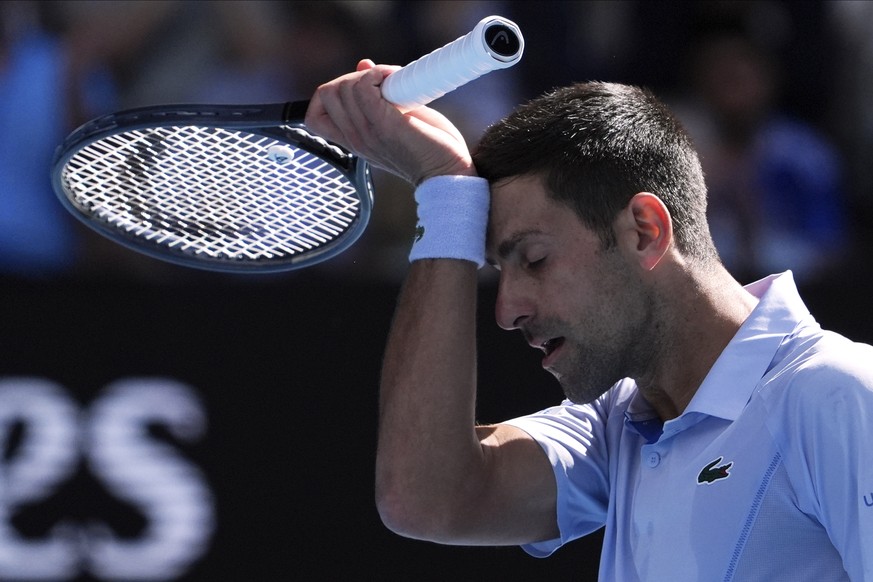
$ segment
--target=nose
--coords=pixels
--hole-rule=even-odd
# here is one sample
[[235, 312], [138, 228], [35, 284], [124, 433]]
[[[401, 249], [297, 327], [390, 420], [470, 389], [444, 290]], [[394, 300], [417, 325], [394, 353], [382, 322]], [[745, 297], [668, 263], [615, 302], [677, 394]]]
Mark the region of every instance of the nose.
[[518, 329], [523, 323], [528, 318], [533, 314], [533, 305], [518, 284], [512, 282], [502, 273], [499, 281], [495, 309], [496, 321], [501, 328], [508, 330]]

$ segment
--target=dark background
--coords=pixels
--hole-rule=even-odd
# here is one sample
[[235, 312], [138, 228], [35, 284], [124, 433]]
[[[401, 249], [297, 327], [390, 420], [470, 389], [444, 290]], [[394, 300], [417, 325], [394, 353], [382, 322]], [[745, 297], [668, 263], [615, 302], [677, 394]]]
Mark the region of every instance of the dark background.
[[[240, 281], [206, 275], [200, 285], [132, 285], [121, 282], [72, 282], [47, 286], [17, 284], [3, 286], [3, 375], [46, 377], [64, 386], [86, 408], [102, 388], [118, 378], [150, 376], [177, 378], [198, 390], [208, 415], [207, 435], [197, 443], [173, 443], [188, 459], [203, 470], [215, 496], [218, 524], [209, 552], [185, 579], [221, 580], [321, 579], [458, 580], [495, 576], [512, 579], [546, 574], [567, 578], [596, 570], [597, 542], [576, 544], [548, 560], [532, 559], [516, 548], [455, 548], [402, 539], [381, 526], [373, 501], [373, 467], [376, 436], [376, 395], [381, 354], [397, 291], [395, 285], [343, 283], [306, 274], [271, 282]], [[481, 374], [488, 382], [480, 397], [480, 420], [493, 421], [551, 404], [561, 395], [557, 386], [536, 364], [536, 358], [519, 338], [498, 330], [491, 318], [492, 289], [483, 289]], [[44, 501], [24, 508], [15, 519], [21, 530], [40, 539], [49, 525], [90, 506], [93, 518], [110, 522], [117, 532], [135, 538], [144, 518], [134, 507], [118, 503], [83, 466], [75, 477]]]

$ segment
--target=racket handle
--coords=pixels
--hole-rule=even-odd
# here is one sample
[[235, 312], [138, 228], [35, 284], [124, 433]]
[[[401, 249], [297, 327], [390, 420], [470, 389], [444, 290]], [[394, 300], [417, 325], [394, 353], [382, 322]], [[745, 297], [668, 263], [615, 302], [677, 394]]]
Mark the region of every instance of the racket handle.
[[490, 16], [481, 20], [471, 32], [407, 65], [386, 78], [382, 86], [382, 93], [385, 98], [403, 111], [410, 111], [428, 103], [491, 71], [510, 67], [519, 61], [523, 53], [524, 43], [520, 30], [513, 22], [498, 16]]

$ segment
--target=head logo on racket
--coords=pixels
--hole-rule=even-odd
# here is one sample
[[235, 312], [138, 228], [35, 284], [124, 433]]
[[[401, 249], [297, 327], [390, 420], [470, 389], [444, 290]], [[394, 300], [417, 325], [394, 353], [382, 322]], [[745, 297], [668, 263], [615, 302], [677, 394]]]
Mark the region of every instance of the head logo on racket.
[[290, 147], [283, 145], [273, 145], [268, 148], [268, 157], [271, 161], [280, 165], [284, 165], [292, 161], [294, 157], [294, 152]]
[[508, 60], [516, 58], [521, 48], [520, 36], [508, 26], [498, 21], [485, 29], [484, 34], [485, 41], [491, 53], [497, 58], [504, 60]]

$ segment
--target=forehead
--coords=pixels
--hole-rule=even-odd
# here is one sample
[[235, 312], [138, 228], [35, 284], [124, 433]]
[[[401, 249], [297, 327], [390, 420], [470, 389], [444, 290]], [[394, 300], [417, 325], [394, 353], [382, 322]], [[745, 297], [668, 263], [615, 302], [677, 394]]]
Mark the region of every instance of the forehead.
[[489, 231], [497, 232], [509, 227], [516, 228], [524, 222], [529, 228], [534, 223], [548, 224], [552, 220], [551, 215], [559, 211], [558, 204], [548, 196], [542, 178], [535, 176], [526, 175], [508, 178], [494, 183], [491, 188], [491, 206], [489, 218]]
[[597, 241], [596, 236], [590, 229], [586, 228], [573, 210], [565, 204], [555, 200], [548, 195], [543, 179], [535, 175], [525, 175], [498, 181], [490, 187], [492, 191], [487, 243], [489, 255], [496, 258], [509, 244], [516, 243], [525, 238], [538, 237], [547, 237], [553, 239], [569, 239], [589, 241]]

